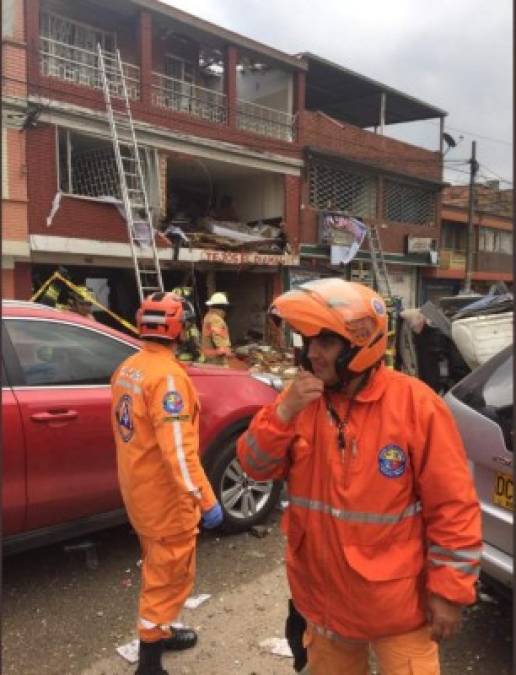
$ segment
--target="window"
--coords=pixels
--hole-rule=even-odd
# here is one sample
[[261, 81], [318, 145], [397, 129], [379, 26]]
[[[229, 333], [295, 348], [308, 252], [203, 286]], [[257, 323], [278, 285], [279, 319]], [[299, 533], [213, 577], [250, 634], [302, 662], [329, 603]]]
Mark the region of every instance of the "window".
[[384, 181], [384, 196], [383, 211], [385, 219], [395, 222], [412, 224], [429, 225], [434, 223], [435, 219], [435, 193], [425, 188], [390, 180]]
[[443, 221], [442, 225], [441, 244], [441, 248], [449, 250], [460, 251], [466, 251], [467, 226], [463, 224], [451, 222]]
[[42, 13], [40, 19], [40, 33], [42, 45], [42, 57], [41, 64], [42, 74], [82, 85], [97, 87], [101, 86], [97, 63], [97, 44], [101, 43], [102, 49], [113, 52], [115, 48], [115, 37], [113, 33], [51, 13]]
[[512, 451], [512, 424], [513, 402], [513, 357], [511, 345], [484, 364], [476, 369], [456, 386], [453, 390], [453, 394], [456, 398], [483, 415], [499, 424], [503, 432], [507, 448]]
[[321, 210], [327, 209], [346, 212], [355, 217], [371, 217], [375, 215], [376, 207], [376, 177], [337, 167], [329, 163], [319, 162], [312, 162], [309, 169], [310, 205]]
[[5, 320], [6, 328], [19, 361], [25, 386], [90, 385], [108, 385], [111, 375], [121, 362], [135, 351], [134, 347], [110, 337], [88, 329], [59, 322], [22, 319]]
[[[113, 197], [121, 200], [120, 182], [112, 143], [94, 136], [90, 136], [74, 133], [68, 130], [59, 129], [59, 164], [60, 190], [64, 193], [92, 197]], [[141, 149], [141, 166], [145, 182], [148, 171], [146, 155], [147, 149]], [[139, 184], [136, 177], [126, 174], [126, 180], [129, 188], [136, 188]], [[133, 155], [133, 151], [122, 145], [122, 153], [129, 156]]]
[[484, 252], [494, 252], [499, 253], [512, 254], [513, 244], [513, 234], [514, 233], [487, 227], [479, 227], [478, 236], [478, 250]]

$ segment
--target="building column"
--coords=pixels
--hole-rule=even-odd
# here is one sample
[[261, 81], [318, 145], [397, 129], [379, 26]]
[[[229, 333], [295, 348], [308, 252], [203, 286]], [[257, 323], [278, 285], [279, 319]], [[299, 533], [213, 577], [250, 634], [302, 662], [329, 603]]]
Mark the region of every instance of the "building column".
[[143, 106], [150, 107], [152, 104], [152, 64], [153, 60], [152, 47], [152, 17], [150, 13], [146, 11], [141, 11], [139, 18], [139, 51], [140, 73], [140, 100]]
[[39, 64], [40, 60], [39, 56], [40, 44], [39, 36], [40, 28], [40, 0], [26, 0], [25, 5], [25, 36], [27, 48], [27, 78], [29, 85], [29, 89], [35, 87], [39, 84], [40, 76]]
[[296, 255], [299, 249], [300, 237], [300, 211], [301, 189], [301, 178], [298, 176], [288, 175], [284, 175], [284, 214], [283, 218], [284, 226], [284, 230], [288, 240], [292, 248], [292, 252]]
[[228, 45], [225, 52], [224, 75], [224, 86], [226, 98], [227, 116], [227, 126], [233, 129], [237, 129], [237, 69], [236, 71], [238, 55], [236, 47]]
[[295, 117], [296, 139], [297, 143], [303, 145], [303, 129], [302, 125], [303, 117], [302, 113], [305, 111], [306, 87], [306, 71], [298, 71], [294, 73], [294, 88], [293, 109], [293, 113]]

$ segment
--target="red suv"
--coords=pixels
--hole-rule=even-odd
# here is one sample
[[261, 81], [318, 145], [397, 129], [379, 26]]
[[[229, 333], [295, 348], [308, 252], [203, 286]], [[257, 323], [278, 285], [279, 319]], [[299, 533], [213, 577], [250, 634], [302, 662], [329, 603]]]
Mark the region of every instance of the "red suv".
[[[109, 380], [116, 366], [140, 346], [139, 340], [70, 312], [63, 312], [30, 302], [2, 301], [2, 380], [3, 512], [4, 552], [9, 553], [89, 532], [123, 522], [126, 518], [117, 484], [116, 459], [110, 419], [111, 394]], [[225, 529], [238, 532], [262, 521], [274, 507], [281, 489], [280, 483], [253, 481], [244, 474], [235, 455], [235, 442], [260, 407], [273, 401], [277, 393], [274, 387], [244, 371], [193, 365], [188, 369], [201, 400], [201, 453], [204, 466], [225, 512]]]

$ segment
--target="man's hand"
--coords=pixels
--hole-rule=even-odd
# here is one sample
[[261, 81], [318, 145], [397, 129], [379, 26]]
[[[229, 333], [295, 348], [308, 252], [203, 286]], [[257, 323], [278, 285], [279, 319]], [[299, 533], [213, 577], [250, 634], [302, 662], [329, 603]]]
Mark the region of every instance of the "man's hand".
[[316, 377], [309, 371], [301, 370], [296, 376], [283, 399], [276, 409], [277, 416], [284, 422], [288, 423], [304, 408], [313, 401], [319, 398], [322, 394], [324, 389], [324, 385], [323, 381]]
[[435, 594], [431, 594], [428, 599], [428, 615], [431, 632], [431, 639], [437, 642], [451, 637], [459, 631], [461, 626], [462, 610], [462, 606], [451, 602], [444, 598]]

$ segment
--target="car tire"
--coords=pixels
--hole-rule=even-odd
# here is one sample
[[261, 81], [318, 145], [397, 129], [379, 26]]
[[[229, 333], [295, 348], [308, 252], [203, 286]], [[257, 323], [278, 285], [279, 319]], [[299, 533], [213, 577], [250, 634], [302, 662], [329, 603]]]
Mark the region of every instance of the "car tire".
[[211, 466], [209, 473], [209, 478], [217, 498], [221, 504], [224, 514], [224, 521], [220, 529], [231, 534], [245, 531], [253, 526], [263, 522], [275, 507], [279, 499], [282, 488], [282, 481], [255, 481], [247, 476], [243, 471], [236, 455], [236, 444], [238, 435], [228, 441], [219, 451]]

